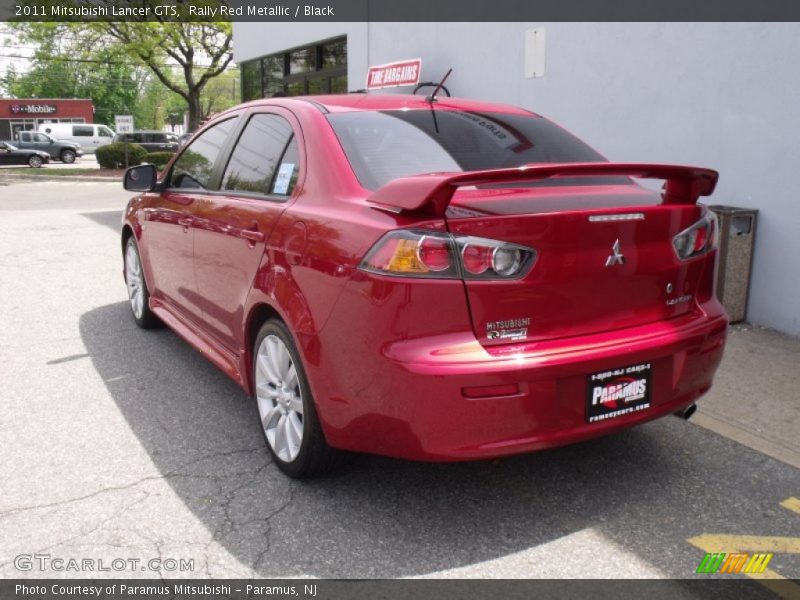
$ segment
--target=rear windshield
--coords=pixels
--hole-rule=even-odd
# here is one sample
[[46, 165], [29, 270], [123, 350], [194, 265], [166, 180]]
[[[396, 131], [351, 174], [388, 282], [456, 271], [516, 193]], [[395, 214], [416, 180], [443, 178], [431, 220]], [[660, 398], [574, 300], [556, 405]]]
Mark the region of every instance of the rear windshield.
[[[340, 113], [327, 115], [361, 185], [368, 189], [378, 189], [395, 178], [424, 173], [480, 170], [517, 167], [532, 163], [580, 162], [606, 162], [603, 157], [578, 139], [548, 120], [541, 117], [500, 113], [479, 113], [438, 109], [434, 110], [420, 110]], [[519, 187], [539, 185], [614, 184], [629, 183], [628, 178], [612, 177], [583, 177], [556, 179], [528, 184], [512, 183], [506, 187]]]

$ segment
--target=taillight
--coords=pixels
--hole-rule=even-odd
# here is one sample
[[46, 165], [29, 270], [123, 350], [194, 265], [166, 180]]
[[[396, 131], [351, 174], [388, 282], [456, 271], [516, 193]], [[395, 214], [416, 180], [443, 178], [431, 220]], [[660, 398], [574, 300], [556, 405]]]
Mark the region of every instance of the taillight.
[[703, 218], [675, 236], [673, 243], [677, 256], [682, 260], [686, 260], [705, 253], [716, 247], [718, 235], [718, 224], [716, 215], [709, 210]]
[[530, 248], [495, 240], [468, 236], [453, 236], [447, 233], [418, 230], [396, 230], [386, 234], [372, 247], [363, 260], [359, 268], [366, 271], [390, 275], [453, 279], [457, 278], [497, 280], [520, 278], [528, 273], [536, 259], [536, 251]]
[[463, 277], [467, 279], [487, 279], [491, 280], [514, 279], [519, 278], [527, 274], [535, 261], [537, 255], [534, 249], [501, 241], [469, 236], [452, 236], [457, 248], [458, 247]]
[[362, 261], [359, 269], [392, 275], [420, 277], [429, 277], [455, 279], [460, 276], [452, 255], [452, 240], [448, 234], [436, 232], [416, 230], [395, 230], [386, 234], [375, 244]]

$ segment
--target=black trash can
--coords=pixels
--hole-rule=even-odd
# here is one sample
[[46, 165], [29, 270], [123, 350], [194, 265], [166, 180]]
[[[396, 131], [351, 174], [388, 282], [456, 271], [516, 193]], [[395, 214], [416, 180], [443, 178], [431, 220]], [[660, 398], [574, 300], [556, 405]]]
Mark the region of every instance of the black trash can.
[[732, 323], [746, 320], [757, 216], [758, 210], [752, 209], [720, 205], [708, 206], [718, 216], [720, 237], [719, 254], [719, 267], [716, 293], [729, 315]]

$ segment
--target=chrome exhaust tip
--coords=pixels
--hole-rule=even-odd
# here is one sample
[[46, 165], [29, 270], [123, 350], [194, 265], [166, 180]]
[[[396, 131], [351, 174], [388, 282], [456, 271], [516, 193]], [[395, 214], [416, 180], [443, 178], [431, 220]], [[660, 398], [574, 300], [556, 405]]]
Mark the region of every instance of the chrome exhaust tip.
[[674, 413], [674, 415], [681, 418], [685, 420], [689, 420], [694, 413], [696, 412], [697, 408], [696, 404], [693, 404], [680, 411]]

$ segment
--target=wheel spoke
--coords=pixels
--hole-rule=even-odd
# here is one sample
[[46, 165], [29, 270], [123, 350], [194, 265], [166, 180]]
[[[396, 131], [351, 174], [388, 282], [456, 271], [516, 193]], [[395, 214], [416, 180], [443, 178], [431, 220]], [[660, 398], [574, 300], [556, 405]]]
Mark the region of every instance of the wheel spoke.
[[258, 365], [269, 382], [277, 385], [280, 379], [271, 362], [269, 344], [268, 340], [265, 340], [262, 344], [258, 357]]
[[288, 437], [299, 450], [303, 435], [303, 425], [298, 416], [297, 413], [291, 412], [287, 417], [287, 429]]
[[283, 372], [280, 365], [279, 357], [278, 357], [282, 343], [279, 339], [273, 336], [267, 337], [268, 343], [268, 361], [274, 378], [273, 380], [277, 383], [283, 380]]
[[270, 400], [274, 399], [278, 397], [278, 390], [271, 385], [270, 386], [271, 382], [260, 382], [256, 384], [257, 392], [257, 397], [260, 399], [266, 399]]
[[275, 429], [276, 418], [281, 415], [278, 406], [273, 406], [268, 409], [262, 418], [262, 425], [265, 430]]
[[277, 423], [274, 442], [274, 449], [277, 455], [284, 460], [288, 460], [288, 443], [286, 435], [286, 416], [282, 414]]
[[290, 400], [290, 409], [299, 415], [303, 415], [303, 403], [302, 399], [299, 394], [295, 394]]
[[279, 372], [283, 381], [287, 382], [292, 363], [291, 357], [286, 347], [283, 343], [280, 343], [276, 355], [276, 361]]
[[297, 434], [291, 421], [290, 416], [287, 416], [284, 423], [287, 455], [288, 455], [288, 460], [293, 460], [299, 452], [300, 442], [300, 438]]
[[298, 383], [296, 370], [295, 365], [291, 363], [287, 371], [286, 376], [284, 381], [287, 388], [293, 390], [297, 387]]

